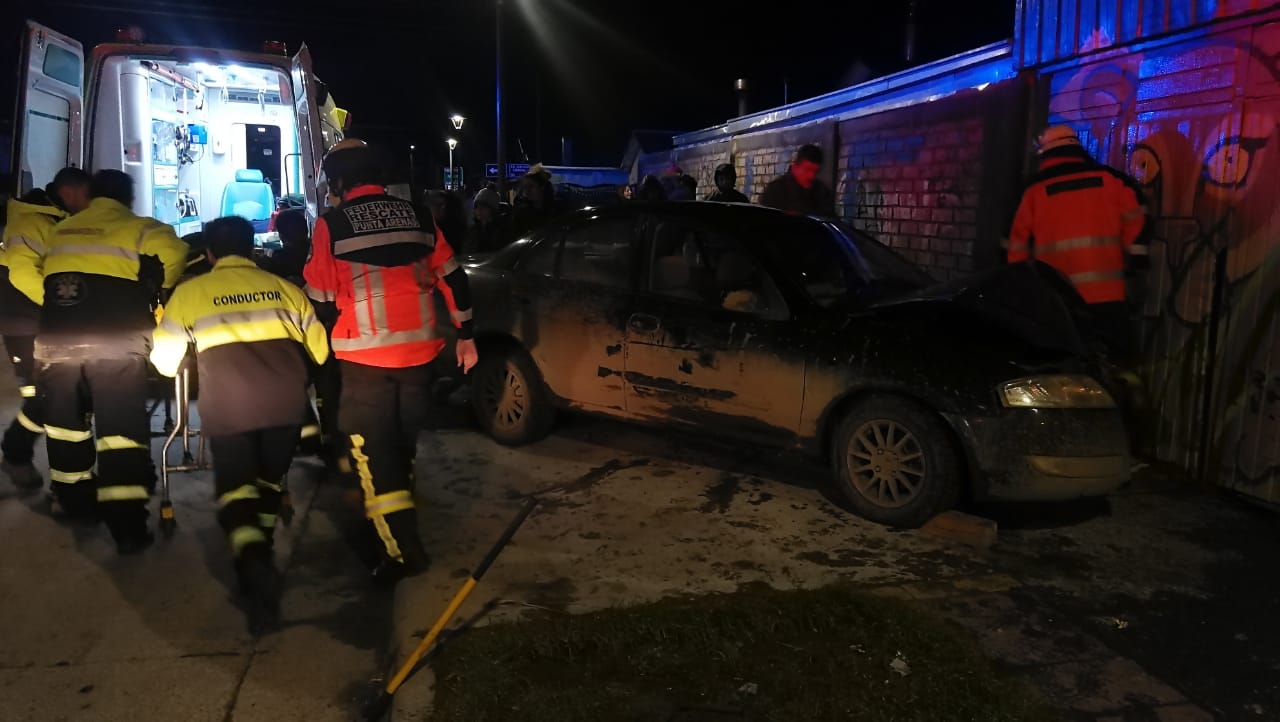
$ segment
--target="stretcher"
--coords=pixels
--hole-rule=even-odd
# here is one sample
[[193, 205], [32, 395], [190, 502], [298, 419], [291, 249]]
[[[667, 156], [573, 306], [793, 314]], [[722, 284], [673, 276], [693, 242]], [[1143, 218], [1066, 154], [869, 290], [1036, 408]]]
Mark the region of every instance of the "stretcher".
[[[200, 429], [191, 427], [192, 393], [195, 357], [193, 352], [188, 352], [173, 380], [173, 395], [156, 402], [151, 409], [152, 417], [162, 402], [165, 408], [164, 443], [161, 448], [159, 529], [166, 539], [175, 533], [177, 523], [172, 502], [170, 473], [201, 471], [211, 468], [207, 459], [205, 438]], [[293, 509], [286, 479], [281, 480], [282, 494], [278, 517], [286, 527], [292, 522]], [[178, 463], [170, 463], [172, 446], [181, 438], [181, 456]], [[191, 453], [194, 439], [195, 453]]]

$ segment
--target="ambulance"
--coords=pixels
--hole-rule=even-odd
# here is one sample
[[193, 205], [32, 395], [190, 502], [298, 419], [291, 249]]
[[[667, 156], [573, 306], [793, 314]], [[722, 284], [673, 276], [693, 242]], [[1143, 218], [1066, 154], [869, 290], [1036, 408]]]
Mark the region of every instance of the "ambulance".
[[34, 22], [27, 22], [23, 43], [14, 136], [13, 168], [18, 194], [47, 185], [63, 166], [78, 166], [87, 170], [120, 169], [132, 177], [135, 184], [134, 212], [172, 225], [180, 237], [200, 230], [205, 223], [224, 215], [242, 215], [264, 235], [277, 205], [304, 206], [312, 222], [323, 207], [323, 189], [317, 187], [319, 162], [325, 150], [341, 139], [351, 120], [315, 76], [306, 45], [290, 59], [281, 43], [267, 43], [259, 53], [140, 43], [140, 32], [94, 47], [88, 59], [80, 42]]

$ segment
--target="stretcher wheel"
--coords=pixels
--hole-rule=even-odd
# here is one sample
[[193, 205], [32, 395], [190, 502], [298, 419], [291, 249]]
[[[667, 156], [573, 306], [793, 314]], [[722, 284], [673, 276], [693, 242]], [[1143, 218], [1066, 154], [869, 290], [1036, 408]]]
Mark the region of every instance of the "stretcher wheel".
[[172, 537], [176, 529], [176, 520], [173, 508], [171, 503], [166, 501], [161, 503], [160, 512], [160, 518], [158, 524], [160, 530], [166, 539]]
[[281, 497], [278, 517], [283, 525], [289, 526], [294, 516], [294, 509], [292, 503], [290, 492], [284, 491]]

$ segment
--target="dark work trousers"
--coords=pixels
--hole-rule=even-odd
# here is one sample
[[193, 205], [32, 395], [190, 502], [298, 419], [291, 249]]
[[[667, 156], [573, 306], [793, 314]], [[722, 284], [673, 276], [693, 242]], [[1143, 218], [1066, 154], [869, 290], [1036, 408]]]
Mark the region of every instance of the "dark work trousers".
[[425, 557], [418, 534], [413, 495], [415, 461], [418, 436], [428, 419], [432, 376], [428, 365], [393, 370], [340, 361], [342, 384], [339, 426], [347, 436], [349, 461], [363, 493], [366, 514], [383, 546], [382, 552], [387, 558], [411, 564], [423, 563]]
[[249, 431], [237, 434], [211, 437], [209, 441], [212, 454], [218, 507], [218, 521], [228, 537], [233, 553], [237, 560], [249, 555], [269, 551], [280, 506], [283, 480], [288, 471], [300, 437], [300, 427], [295, 425]]
[[35, 442], [44, 432], [40, 400], [37, 395], [34, 377], [35, 367], [33, 356], [34, 336], [11, 336], [5, 335], [4, 345], [14, 369], [23, 401], [21, 409], [17, 416], [4, 433], [0, 446], [4, 459], [17, 466], [26, 466], [32, 463]]
[[330, 355], [324, 364], [313, 368], [313, 383], [316, 394], [316, 402], [319, 412], [319, 423], [325, 443], [338, 443], [340, 434], [338, 423], [342, 385], [339, 362]]
[[117, 542], [141, 538], [147, 534], [147, 504], [155, 483], [155, 470], [150, 451], [150, 422], [147, 412], [147, 361], [141, 355], [126, 358], [42, 363], [37, 376], [37, 386], [42, 400], [52, 488], [60, 504], [72, 515], [89, 515], [97, 508]]
[[1135, 331], [1127, 302], [1120, 301], [1089, 304], [1088, 308], [1094, 340], [1102, 349], [1110, 361], [1117, 366], [1126, 367], [1134, 362], [1134, 349], [1136, 345]]

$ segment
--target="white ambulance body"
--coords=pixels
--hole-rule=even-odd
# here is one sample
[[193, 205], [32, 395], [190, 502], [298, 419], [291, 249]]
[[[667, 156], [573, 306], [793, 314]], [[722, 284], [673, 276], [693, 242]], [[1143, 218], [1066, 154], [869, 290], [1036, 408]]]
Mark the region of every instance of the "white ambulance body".
[[317, 184], [317, 168], [324, 151], [341, 138], [347, 119], [312, 73], [310, 55], [305, 45], [296, 56], [161, 45], [113, 43], [95, 46], [87, 64], [81, 43], [50, 29], [28, 21], [20, 67], [22, 71], [15, 125], [13, 160], [18, 194], [47, 185], [65, 165], [89, 170], [120, 169], [135, 179], [134, 212], [170, 223], [181, 236], [201, 229], [204, 223], [224, 215], [245, 216], [263, 233], [280, 197], [291, 196], [302, 203], [313, 221], [323, 199]]

